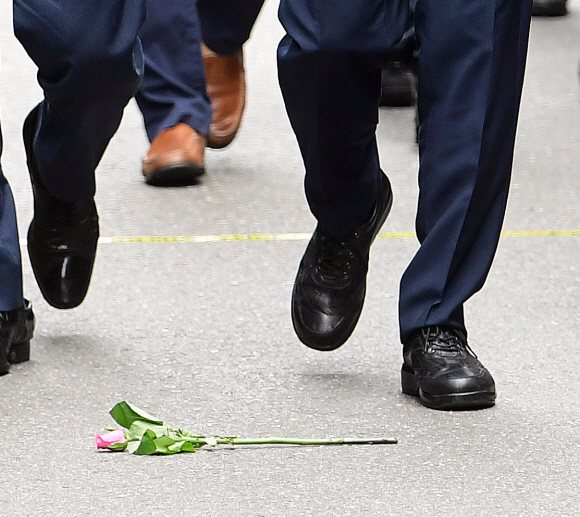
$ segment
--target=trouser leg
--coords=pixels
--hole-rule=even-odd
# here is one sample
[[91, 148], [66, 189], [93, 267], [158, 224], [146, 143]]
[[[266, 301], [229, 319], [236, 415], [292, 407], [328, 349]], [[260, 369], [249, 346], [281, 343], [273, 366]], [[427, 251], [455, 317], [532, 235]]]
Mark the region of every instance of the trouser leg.
[[389, 50], [388, 55], [388, 59], [396, 60], [406, 64], [409, 64], [415, 67], [417, 45], [416, 42], [413, 14], [416, 0], [409, 0], [409, 11], [410, 9], [408, 25], [406, 30], [400, 41]]
[[[21, 256], [15, 209], [12, 193], [7, 180], [0, 167], [0, 312], [9, 311], [21, 308], [23, 303]], [[2, 136], [0, 131], [0, 156], [2, 152]]]
[[111, 138], [120, 124], [124, 107], [137, 90], [142, 74], [142, 57], [140, 44], [137, 35], [145, 16], [145, 0], [93, 0], [89, 2], [78, 2], [74, 0], [14, 0], [14, 23], [16, 35], [38, 68], [38, 81], [44, 92], [39, 127], [34, 145], [41, 181], [52, 195], [68, 203], [93, 198], [95, 191], [94, 172]]
[[198, 0], [198, 7], [204, 43], [212, 50], [221, 55], [233, 55], [240, 51], [243, 45], [248, 39], [257, 17], [265, 0]]
[[321, 0], [281, 0], [279, 17], [287, 33], [278, 48], [279, 79], [287, 111], [299, 144], [306, 170], [305, 183], [306, 196], [312, 212], [325, 229], [336, 238], [341, 238], [368, 219], [377, 198], [381, 175], [375, 133], [378, 116], [378, 103], [380, 92], [380, 70], [386, 53], [402, 36], [406, 27], [409, 11], [408, 0], [385, 2], [381, 0], [366, 0], [332, 3]]
[[136, 95], [136, 99], [143, 116], [148, 137], [151, 142], [161, 131], [183, 122], [202, 134], [208, 135], [211, 118], [211, 105], [206, 91], [204, 66], [201, 54], [201, 29], [195, 0], [148, 0], [148, 16], [140, 32], [140, 38], [142, 42], [145, 64], [143, 81]]
[[418, 0], [415, 11], [416, 33], [419, 45], [419, 113], [421, 125], [419, 145], [420, 159], [419, 185], [420, 189], [416, 227], [421, 246], [402, 277], [400, 292], [400, 329], [403, 342], [413, 330], [430, 325], [450, 326], [464, 330], [463, 303], [483, 286], [495, 253], [504, 216], [511, 173], [515, 137], [527, 50], [531, 4], [531, 0]]

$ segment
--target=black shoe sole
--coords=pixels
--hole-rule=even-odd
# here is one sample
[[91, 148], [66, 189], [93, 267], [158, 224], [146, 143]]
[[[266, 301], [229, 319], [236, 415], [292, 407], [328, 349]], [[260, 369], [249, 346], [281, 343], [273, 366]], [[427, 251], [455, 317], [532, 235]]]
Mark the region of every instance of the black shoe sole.
[[176, 163], [161, 167], [155, 170], [145, 177], [145, 181], [148, 185], [155, 186], [164, 186], [168, 187], [187, 186], [197, 184], [198, 178], [205, 173], [205, 168], [186, 162], [181, 163]]
[[460, 393], [434, 396], [424, 392], [419, 386], [418, 381], [414, 373], [403, 364], [401, 374], [402, 392], [407, 395], [418, 397], [423, 405], [431, 409], [451, 411], [460, 411], [484, 409], [495, 405], [496, 394], [488, 392], [476, 392]]

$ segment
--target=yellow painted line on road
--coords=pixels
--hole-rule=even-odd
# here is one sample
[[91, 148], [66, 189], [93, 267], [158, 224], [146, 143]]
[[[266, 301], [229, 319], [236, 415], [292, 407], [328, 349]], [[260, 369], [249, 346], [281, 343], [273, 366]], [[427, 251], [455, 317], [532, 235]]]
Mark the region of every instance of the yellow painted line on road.
[[[164, 236], [156, 237], [152, 236], [134, 237], [103, 237], [98, 241], [102, 244], [133, 243], [196, 243], [219, 242], [244, 241], [298, 241], [309, 240], [312, 234], [310, 233], [285, 233], [281, 234], [246, 234], [191, 236]], [[415, 232], [401, 232], [399, 233], [382, 233], [378, 234], [377, 238], [410, 238], [415, 236]]]
[[237, 234], [186, 236], [163, 236], [157, 237], [153, 236], [133, 237], [103, 237], [98, 241], [103, 244], [134, 243], [196, 243], [219, 242], [244, 241], [283, 241], [306, 240], [310, 238], [311, 234], [303, 233], [285, 233], [283, 234]]
[[[136, 243], [196, 243], [246, 241], [292, 241], [309, 240], [312, 233], [280, 233], [278, 234], [236, 234], [188, 236], [160, 236], [124, 237], [102, 237], [99, 242], [103, 244]], [[537, 231], [504, 231], [501, 233], [502, 237], [533, 237], [556, 236], [580, 236], [580, 230], [541, 230]], [[415, 238], [415, 232], [391, 232], [389, 233], [379, 233], [377, 238], [382, 239], [398, 239]]]
[[[211, 235], [187, 236], [146, 236], [124, 237], [101, 237], [98, 242], [103, 245], [112, 244], [133, 244], [156, 243], [210, 243], [244, 241], [304, 241], [310, 239], [312, 233], [293, 233], [261, 234], [257, 233], [255, 234], [233, 234]], [[502, 231], [501, 237], [561, 237], [580, 236], [580, 230], [538, 230], [536, 231]], [[417, 235], [413, 232], [392, 232], [388, 233], [379, 233], [377, 238], [382, 239], [402, 239], [413, 238]], [[26, 245], [26, 239], [21, 239], [21, 245]]]
[[547, 230], [543, 231], [503, 231], [500, 235], [507, 237], [530, 237], [553, 236], [580, 236], [580, 230]]

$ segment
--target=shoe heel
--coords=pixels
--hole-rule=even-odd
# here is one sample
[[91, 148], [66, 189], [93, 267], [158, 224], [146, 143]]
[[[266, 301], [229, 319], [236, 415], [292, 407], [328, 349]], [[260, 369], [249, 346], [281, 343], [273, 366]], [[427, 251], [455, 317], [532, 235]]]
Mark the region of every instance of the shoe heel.
[[405, 368], [404, 364], [401, 371], [401, 378], [402, 392], [405, 394], [415, 396], [419, 396], [419, 389], [418, 382], [416, 376]]
[[8, 359], [9, 363], [14, 364], [18, 364], [24, 362], [29, 361], [30, 357], [30, 341], [20, 342], [22, 343], [13, 344], [8, 353]]

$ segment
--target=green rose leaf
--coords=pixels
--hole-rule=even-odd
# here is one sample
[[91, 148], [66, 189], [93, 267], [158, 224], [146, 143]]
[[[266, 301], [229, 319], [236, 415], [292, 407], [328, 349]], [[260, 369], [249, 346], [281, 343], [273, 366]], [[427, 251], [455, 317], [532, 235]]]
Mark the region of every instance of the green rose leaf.
[[191, 444], [194, 449], [198, 449], [204, 447], [207, 443], [205, 437], [201, 436], [193, 436], [185, 438], [185, 442], [186, 441]]
[[116, 422], [123, 427], [130, 429], [133, 422], [140, 421], [159, 426], [163, 425], [162, 421], [155, 418], [139, 408], [125, 401], [123, 401], [116, 404], [110, 412], [111, 415]]
[[158, 425], [150, 423], [145, 421], [140, 420], [136, 420], [131, 424], [128, 435], [129, 440], [140, 440], [141, 438], [148, 429], [154, 432], [156, 437], [164, 436], [168, 434], [168, 427], [163, 425]]
[[189, 431], [182, 429], [178, 429], [177, 433], [181, 436], [187, 438], [200, 438], [200, 436], [199, 435]]
[[140, 444], [140, 441], [129, 441], [125, 450], [127, 452], [131, 454], [135, 454], [135, 452], [138, 448]]
[[154, 441], [156, 437], [154, 432], [148, 429], [143, 435], [136, 450], [134, 452], [135, 455], [152, 455], [157, 451], [157, 447]]
[[199, 445], [198, 447], [194, 446], [195, 445], [190, 442], [186, 441], [180, 441], [169, 447], [170, 450], [177, 452], [196, 452], [197, 448], [199, 448]]
[[200, 448], [200, 446], [196, 447], [193, 443], [187, 441], [183, 442], [179, 442], [182, 443], [181, 447], [181, 451], [184, 452], [196, 452], [197, 448]]
[[183, 448], [183, 445], [187, 442], [182, 441], [178, 441], [173, 444], [168, 446], [168, 451], [171, 451], [171, 453], [177, 453], [182, 452]]
[[156, 448], [156, 454], [174, 454], [180, 451], [180, 449], [171, 448], [176, 444], [176, 440], [168, 436], [162, 436], [154, 440]]
[[108, 449], [115, 451], [123, 451], [127, 448], [128, 442], [116, 442], [118, 443], [113, 443], [108, 446]]

